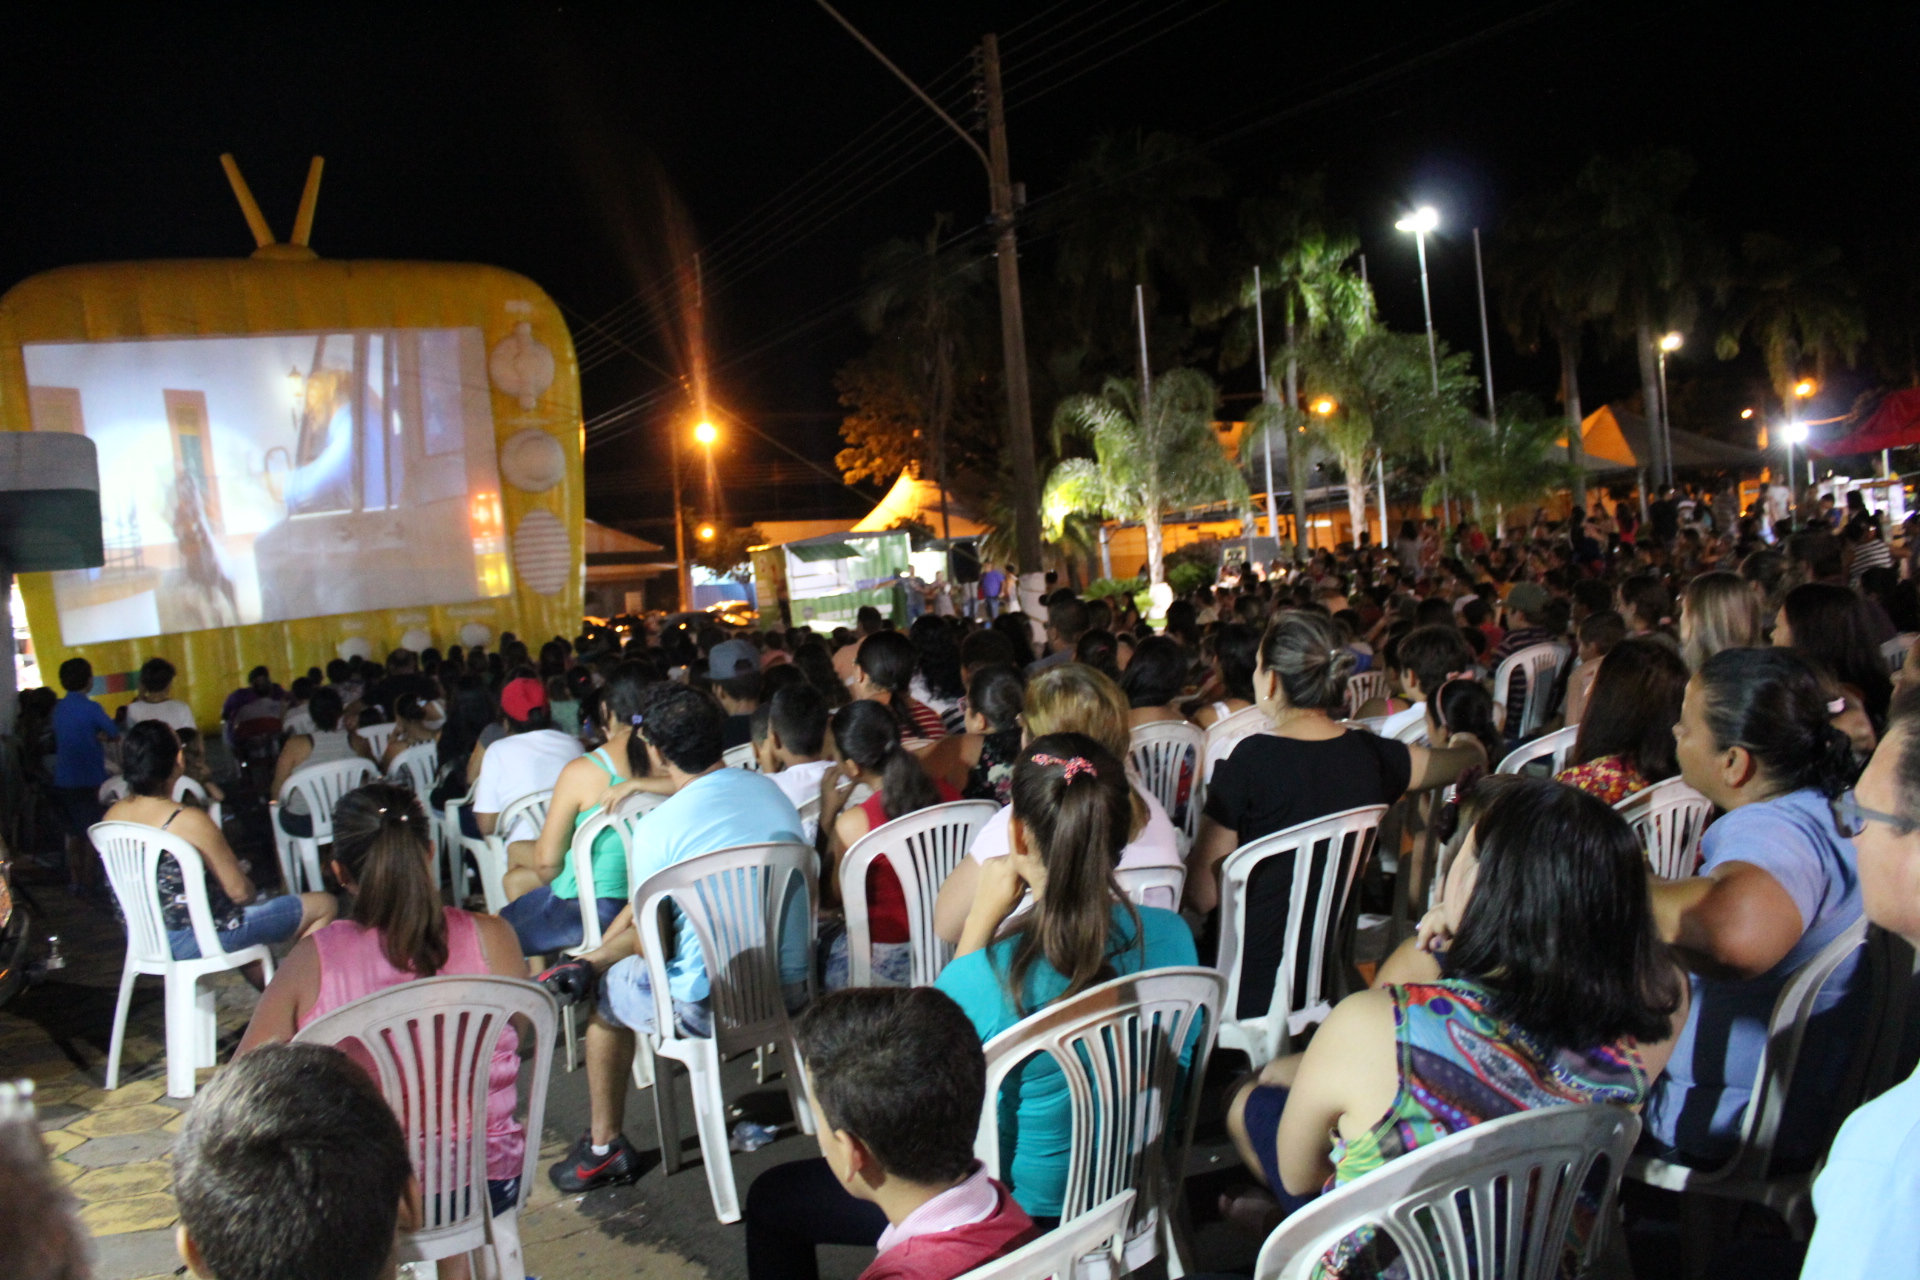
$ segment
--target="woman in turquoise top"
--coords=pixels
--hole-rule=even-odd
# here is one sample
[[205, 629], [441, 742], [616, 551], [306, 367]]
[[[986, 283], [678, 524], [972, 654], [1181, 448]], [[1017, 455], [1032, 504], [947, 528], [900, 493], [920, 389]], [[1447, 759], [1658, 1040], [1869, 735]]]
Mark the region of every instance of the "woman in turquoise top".
[[[500, 914], [515, 929], [525, 955], [542, 955], [578, 946], [583, 940], [578, 887], [569, 854], [574, 833], [608, 801], [609, 792], [634, 776], [628, 748], [642, 714], [650, 672], [639, 663], [623, 663], [613, 669], [600, 693], [600, 713], [607, 740], [604, 746], [567, 764], [557, 780], [547, 817], [535, 847], [534, 864], [510, 866], [502, 880], [509, 900]], [[627, 905], [626, 850], [617, 832], [607, 828], [596, 837], [592, 850], [593, 890], [602, 929]]]
[[[1009, 857], [990, 859], [980, 870], [979, 885], [954, 959], [935, 984], [966, 1011], [984, 1042], [1046, 1006], [1113, 978], [1147, 969], [1196, 964], [1193, 936], [1181, 917], [1164, 909], [1132, 906], [1120, 891], [1112, 874], [1133, 826], [1132, 794], [1122, 763], [1085, 734], [1061, 733], [1038, 737], [1022, 754], [1013, 771]], [[1057, 1065], [1043, 1054], [1009, 1075], [999, 1102], [1003, 1151], [1012, 1150], [1005, 1180], [1018, 1203], [1037, 1223], [1057, 1219], [1061, 1211], [1071, 1133], [1069, 1098]], [[1028, 893], [1032, 907], [1009, 921]]]

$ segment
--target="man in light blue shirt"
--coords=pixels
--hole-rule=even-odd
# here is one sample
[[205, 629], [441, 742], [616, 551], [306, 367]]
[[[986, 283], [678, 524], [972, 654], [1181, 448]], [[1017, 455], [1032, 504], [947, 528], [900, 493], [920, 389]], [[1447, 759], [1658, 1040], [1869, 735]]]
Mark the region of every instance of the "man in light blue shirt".
[[[1818, 1220], [1802, 1273], [1802, 1280], [1835, 1280], [1912, 1274], [1920, 1265], [1920, 1071], [1856, 1110], [1840, 1129], [1812, 1193]], [[1893, 704], [1888, 730], [1855, 788], [1853, 806], [1841, 803], [1856, 850], [1864, 910], [1870, 921], [1920, 946], [1920, 691], [1909, 689]]]
[[[645, 744], [653, 774], [669, 778], [673, 793], [634, 826], [630, 877], [636, 889], [656, 872], [690, 858], [736, 846], [773, 842], [804, 843], [797, 809], [771, 778], [722, 765], [726, 713], [709, 694], [672, 686], [647, 703], [636, 734]], [[638, 1155], [622, 1134], [627, 1080], [636, 1047], [635, 1035], [657, 1030], [656, 1004], [630, 903], [608, 926], [601, 949], [546, 974], [554, 986], [591, 987], [598, 971], [599, 998], [585, 1038], [590, 1097], [590, 1128], [550, 1173], [556, 1186], [568, 1193], [636, 1181], [643, 1170]], [[683, 1035], [711, 1036], [710, 986], [703, 953], [689, 918], [675, 910], [674, 955], [665, 962], [675, 1022]], [[781, 938], [782, 977], [804, 983], [808, 934], [804, 897], [791, 895]]]

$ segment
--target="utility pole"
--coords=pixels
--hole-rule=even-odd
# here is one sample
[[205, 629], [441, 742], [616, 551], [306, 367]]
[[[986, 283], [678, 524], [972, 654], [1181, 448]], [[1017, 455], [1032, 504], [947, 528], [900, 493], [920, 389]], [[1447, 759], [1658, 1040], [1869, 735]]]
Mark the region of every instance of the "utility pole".
[[997, 37], [990, 33], [981, 38], [982, 75], [989, 145], [986, 149], [826, 0], [815, 1], [961, 138], [987, 168], [992, 214], [997, 233], [996, 248], [1008, 409], [1008, 447], [1011, 457], [1017, 564], [1022, 575], [1041, 571], [1039, 494], [1034, 453], [1030, 395], [1018, 263], [1014, 190], [1010, 177]]
[[[1260, 267], [1256, 265], [1253, 270], [1256, 339], [1263, 405], [1277, 406], [1277, 396], [1272, 386], [1266, 359], [1262, 292]], [[1278, 542], [1277, 507], [1274, 485], [1271, 451], [1273, 432], [1270, 420], [1268, 428], [1263, 434], [1268, 536]]]
[[685, 612], [691, 609], [691, 594], [690, 567], [687, 561], [685, 534], [686, 517], [683, 505], [680, 448], [680, 425], [670, 421], [669, 431], [674, 513], [675, 517], [675, 544], [677, 567], [679, 610]]
[[1039, 506], [1012, 183], [1010, 177], [1000, 65], [996, 36], [990, 32], [982, 37], [982, 68], [988, 129], [989, 173], [993, 214], [998, 233], [996, 251], [1002, 323], [1018, 564], [1023, 575], [1041, 570]]

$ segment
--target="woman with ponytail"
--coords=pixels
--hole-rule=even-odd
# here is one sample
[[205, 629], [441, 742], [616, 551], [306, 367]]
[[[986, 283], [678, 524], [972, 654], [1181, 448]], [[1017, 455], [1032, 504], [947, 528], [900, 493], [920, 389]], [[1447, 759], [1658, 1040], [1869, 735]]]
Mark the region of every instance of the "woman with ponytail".
[[[1290, 610], [1278, 614], [1262, 639], [1253, 681], [1257, 704], [1266, 712], [1271, 730], [1243, 739], [1211, 774], [1200, 833], [1193, 846], [1185, 892], [1188, 904], [1204, 915], [1219, 906], [1219, 865], [1237, 848], [1263, 836], [1356, 807], [1394, 803], [1405, 791], [1433, 789], [1455, 781], [1470, 767], [1489, 768], [1488, 750], [1472, 732], [1455, 730], [1442, 747], [1411, 746], [1346, 726], [1332, 717], [1344, 713], [1347, 681], [1356, 663], [1329, 618], [1316, 613]], [[1256, 869], [1248, 885], [1246, 952], [1238, 1013], [1243, 1017], [1263, 1014], [1271, 1004], [1273, 984], [1286, 949], [1286, 922], [1292, 875], [1289, 859], [1274, 859]]]
[[[1862, 916], [1855, 848], [1837, 826], [1832, 805], [1852, 781], [1852, 744], [1830, 722], [1835, 698], [1804, 659], [1785, 648], [1725, 650], [1707, 659], [1688, 683], [1676, 734], [1676, 754], [1683, 779], [1725, 813], [1706, 830], [1696, 877], [1654, 884], [1654, 910], [1660, 933], [1692, 975], [1693, 1003], [1686, 1031], [1644, 1114], [1649, 1138], [1692, 1159], [1712, 1161], [1728, 1154], [1737, 1138], [1775, 1001], [1791, 975]], [[1862, 985], [1851, 957], [1822, 988], [1803, 1042], [1775, 1154], [1788, 1159], [1815, 1156], [1829, 1117], [1825, 1103], [1838, 1092], [1862, 1015], [1849, 995]]]
[[[577, 880], [569, 856], [574, 833], [607, 803], [615, 802], [633, 788], [613, 790], [633, 781], [632, 742], [644, 708], [651, 672], [639, 662], [624, 662], [616, 666], [599, 692], [597, 705], [606, 740], [602, 747], [568, 762], [560, 772], [540, 835], [531, 845], [532, 861], [510, 865], [502, 880], [508, 901], [500, 915], [513, 929], [526, 956], [541, 955], [580, 945], [583, 936]], [[595, 905], [603, 931], [625, 905], [628, 892], [626, 852], [617, 832], [602, 830], [591, 851]], [[662, 778], [654, 783], [663, 793], [669, 789]]]
[[[1119, 975], [1196, 963], [1192, 934], [1176, 913], [1129, 904], [1113, 876], [1133, 823], [1133, 795], [1122, 761], [1095, 739], [1078, 733], [1054, 733], [1033, 739], [1014, 768], [1009, 854], [985, 863], [955, 958], [935, 983], [968, 1014], [984, 1043], [1032, 1013]], [[1015, 1071], [1006, 1083], [1000, 1112], [1009, 1189], [1036, 1223], [1049, 1227], [1061, 1212], [1071, 1135], [1070, 1101], [1058, 1067], [1042, 1054]], [[1023, 899], [1031, 896], [1031, 909], [1015, 914]]]
[[898, 727], [902, 738], [939, 739], [947, 734], [940, 711], [910, 696], [910, 690], [920, 659], [912, 642], [898, 632], [882, 631], [868, 636], [859, 643], [854, 672], [849, 682], [854, 697], [859, 700], [872, 701], [886, 709]]
[[[823, 896], [831, 900], [841, 895], [837, 867], [849, 848], [866, 834], [892, 820], [932, 805], [959, 800], [961, 795], [948, 781], [931, 779], [914, 756], [902, 746], [899, 728], [885, 704], [862, 700], [841, 707], [830, 722], [833, 757], [840, 765], [821, 776], [820, 833], [825, 845]], [[865, 889], [872, 944], [872, 972], [882, 982], [906, 986], [910, 974], [909, 933], [904, 889], [884, 857], [872, 866]], [[846, 936], [842, 932], [830, 941], [825, 984], [830, 991], [846, 985]], [[858, 806], [842, 809], [850, 788], [864, 783], [873, 793]]]
[[[411, 790], [377, 781], [343, 796], [335, 809], [332, 870], [353, 904], [348, 918], [334, 921], [293, 947], [263, 994], [235, 1056], [271, 1042], [285, 1042], [315, 1019], [361, 997], [414, 979], [457, 974], [526, 977], [514, 931], [498, 918], [441, 905], [433, 871], [434, 853], [426, 820]], [[487, 1126], [488, 1186], [495, 1214], [511, 1209], [516, 1199], [526, 1136], [515, 1116], [519, 1034], [510, 1027], [503, 1031], [492, 1056]], [[357, 1043], [349, 1042], [342, 1049], [370, 1071], [372, 1060]], [[465, 1274], [465, 1266], [442, 1264], [442, 1278]]]

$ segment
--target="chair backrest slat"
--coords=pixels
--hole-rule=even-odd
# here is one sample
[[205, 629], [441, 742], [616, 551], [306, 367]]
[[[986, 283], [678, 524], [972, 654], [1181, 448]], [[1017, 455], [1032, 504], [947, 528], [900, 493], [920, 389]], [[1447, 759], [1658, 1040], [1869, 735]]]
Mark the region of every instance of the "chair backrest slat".
[[[1577, 1105], [1525, 1111], [1471, 1127], [1417, 1149], [1321, 1197], [1289, 1216], [1263, 1245], [1254, 1270], [1255, 1280], [1306, 1280], [1346, 1238], [1368, 1227], [1387, 1235], [1400, 1251], [1409, 1276], [1422, 1280], [1446, 1275], [1484, 1280], [1555, 1280], [1565, 1248], [1578, 1244], [1577, 1272], [1584, 1275], [1605, 1246], [1620, 1177], [1641, 1125], [1637, 1117], [1620, 1107]], [[1570, 1240], [1577, 1207], [1592, 1229], [1583, 1241]], [[1597, 1191], [1596, 1201], [1580, 1206], [1583, 1191]]]
[[1674, 880], [1692, 877], [1698, 864], [1703, 833], [1712, 820], [1714, 806], [1711, 801], [1677, 777], [1658, 782], [1618, 802], [1615, 807], [1641, 840], [1654, 874], [1661, 879]]
[[1537, 738], [1517, 748], [1501, 760], [1496, 770], [1500, 774], [1521, 774], [1533, 763], [1540, 760], [1549, 760], [1549, 776], [1559, 773], [1566, 765], [1567, 760], [1577, 740], [1580, 726], [1576, 724]]
[[741, 769], [756, 772], [761, 771], [753, 743], [749, 742], [726, 749], [723, 753], [723, 763], [725, 767]]
[[[664, 966], [670, 938], [661, 928], [661, 908], [668, 905], [685, 916], [697, 943], [710, 986], [714, 1037], [721, 1055], [786, 1040], [789, 1031], [780, 964], [781, 927], [792, 893], [802, 894], [805, 902], [791, 911], [804, 939], [788, 944], [812, 959], [816, 892], [813, 849], [794, 843], [763, 843], [725, 849], [686, 859], [658, 871], [633, 889], [633, 905], [645, 948], [662, 1038], [679, 1038]], [[812, 965], [808, 962], [803, 980], [810, 996], [813, 986]]]
[[412, 789], [424, 807], [430, 803], [429, 798], [438, 769], [438, 744], [429, 740], [407, 748], [394, 758], [387, 771], [388, 779]]
[[1134, 727], [1130, 736], [1128, 763], [1144, 788], [1161, 804], [1187, 847], [1197, 835], [1204, 801], [1201, 774], [1205, 753], [1206, 731], [1187, 721], [1155, 721]]
[[496, 820], [495, 831], [503, 839], [508, 838], [516, 823], [524, 817], [531, 821], [536, 832], [544, 825], [553, 796], [552, 788], [520, 796], [507, 804]]
[[523, 1206], [534, 1185], [557, 1013], [553, 997], [536, 983], [492, 975], [446, 975], [398, 984], [343, 1005], [301, 1028], [294, 1041], [334, 1045], [356, 1040], [370, 1057], [381, 1092], [399, 1120], [420, 1186], [425, 1225], [410, 1237], [414, 1258], [443, 1256], [444, 1250], [417, 1247], [423, 1242], [455, 1243], [467, 1238], [483, 1238], [488, 1215], [486, 1147], [490, 1065], [496, 1046], [516, 1015], [529, 1020], [536, 1036], [526, 1120], [527, 1138], [519, 1201]]
[[378, 775], [378, 771], [370, 760], [356, 757], [296, 768], [283, 785], [281, 799], [283, 807], [290, 795], [297, 792], [303, 796], [312, 824], [312, 839], [321, 844], [331, 843], [333, 811], [340, 798]]
[[[1387, 805], [1362, 806], [1273, 833], [1240, 847], [1223, 862], [1218, 966], [1228, 979], [1228, 994], [1221, 1032], [1222, 1044], [1248, 1052], [1257, 1066], [1282, 1052], [1288, 1036], [1325, 1016], [1335, 995], [1329, 958], [1352, 891], [1364, 869]], [[1286, 946], [1275, 979], [1271, 1004], [1263, 1013], [1242, 1018], [1237, 1013], [1245, 972], [1249, 881], [1259, 864], [1279, 857], [1292, 861], [1285, 929]]]
[[1168, 1201], [1168, 1191], [1184, 1176], [1184, 1158], [1221, 1009], [1225, 983], [1217, 971], [1195, 967], [1150, 969], [1103, 983], [1027, 1017], [986, 1043], [987, 1089], [974, 1151], [992, 1173], [1004, 1180], [1011, 1153], [1001, 1151], [998, 1094], [1011, 1073], [1044, 1052], [1061, 1071], [1070, 1101], [1071, 1135], [1061, 1219], [1071, 1219], [1130, 1189], [1138, 1193], [1136, 1217], [1149, 1217]]
[[1255, 705], [1233, 713], [1217, 721], [1206, 729], [1205, 752], [1202, 771], [1202, 785], [1209, 781], [1212, 769], [1222, 760], [1230, 756], [1240, 741], [1247, 737], [1270, 730], [1271, 722], [1263, 709]]
[[871, 923], [867, 915], [867, 887], [875, 862], [883, 856], [902, 887], [906, 904], [911, 955], [912, 985], [931, 985], [951, 959], [955, 948], [941, 940], [934, 928], [934, 906], [940, 887], [966, 854], [980, 828], [999, 811], [991, 800], [964, 800], [931, 806], [882, 824], [856, 841], [839, 863], [846, 919], [850, 986], [871, 985]]
[[1349, 676], [1346, 687], [1347, 715], [1349, 719], [1358, 717], [1361, 708], [1372, 699], [1387, 697], [1391, 690], [1385, 671], [1375, 669]]
[[1493, 698], [1504, 706], [1510, 702], [1512, 678], [1516, 672], [1523, 672], [1526, 679], [1525, 701], [1519, 712], [1517, 736], [1524, 739], [1533, 735], [1546, 721], [1551, 710], [1559, 668], [1568, 652], [1558, 644], [1545, 643], [1520, 649], [1502, 662], [1496, 672], [1493, 687]]
[[[1061, 1225], [1016, 1250], [963, 1275], [959, 1280], [1076, 1280], [1082, 1258], [1105, 1252], [1106, 1275], [1122, 1275], [1126, 1269], [1117, 1252], [1136, 1197], [1130, 1190], [1116, 1196], [1084, 1214]], [[1087, 1269], [1085, 1274], [1099, 1274], [1098, 1264]]]

